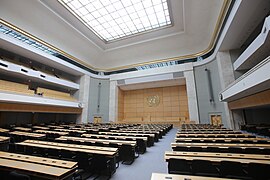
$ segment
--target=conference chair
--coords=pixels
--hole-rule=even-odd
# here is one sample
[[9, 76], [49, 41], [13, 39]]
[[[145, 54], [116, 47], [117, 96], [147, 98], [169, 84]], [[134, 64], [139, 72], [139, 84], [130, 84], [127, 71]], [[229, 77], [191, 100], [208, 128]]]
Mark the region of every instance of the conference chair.
[[191, 172], [191, 167], [189, 162], [187, 160], [181, 159], [170, 159], [168, 165], [168, 170], [170, 174], [181, 174], [190, 175], [192, 171]]
[[211, 176], [218, 177], [220, 175], [219, 170], [218, 168], [213, 165], [210, 161], [200, 160], [193, 160], [192, 163], [192, 170], [193, 174], [201, 176]]
[[221, 161], [220, 170], [222, 177], [230, 178], [245, 179], [246, 179], [248, 175], [246, 171], [243, 168], [241, 163], [239, 162], [225, 161]]
[[249, 163], [248, 165], [247, 172], [248, 170], [248, 175], [253, 178], [256, 179], [264, 179], [262, 180], [270, 179], [270, 165], [266, 164], [254, 163]]

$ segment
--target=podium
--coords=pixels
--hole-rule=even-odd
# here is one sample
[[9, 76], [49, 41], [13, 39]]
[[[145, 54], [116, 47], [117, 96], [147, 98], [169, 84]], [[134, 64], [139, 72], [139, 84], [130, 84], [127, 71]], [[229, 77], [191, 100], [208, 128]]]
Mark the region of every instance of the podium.
[[94, 120], [93, 123], [102, 123], [102, 117], [98, 116], [94, 116]]

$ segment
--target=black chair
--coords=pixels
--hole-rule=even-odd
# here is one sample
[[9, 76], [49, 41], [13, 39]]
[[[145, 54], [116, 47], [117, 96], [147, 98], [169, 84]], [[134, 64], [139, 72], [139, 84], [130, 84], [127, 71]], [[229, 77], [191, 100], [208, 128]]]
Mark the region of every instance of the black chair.
[[[121, 145], [121, 147], [119, 147], [119, 153], [120, 159], [121, 159], [123, 164], [128, 164], [128, 165], [132, 164], [135, 158], [135, 149], [130, 145]], [[115, 146], [116, 147], [119, 145]]]
[[33, 150], [33, 155], [39, 156], [42, 157], [47, 157], [48, 156], [47, 149], [38, 147], [34, 147]]
[[15, 144], [16, 148], [16, 152], [24, 154], [25, 152], [25, 147], [22, 145]]
[[30, 146], [25, 146], [25, 154], [31, 155], [35, 153], [33, 153], [34, 149], [34, 148]]
[[61, 158], [60, 153], [58, 149], [49, 148], [47, 149], [48, 157], [53, 158], [60, 158], [60, 156]]
[[191, 167], [187, 160], [181, 159], [170, 159], [168, 163], [168, 172], [171, 174], [184, 174], [188, 175], [192, 174]]
[[100, 147], [105, 146], [109, 146], [101, 142], [96, 141], [98, 142], [94, 142], [96, 143], [93, 145], [98, 146], [102, 146]]
[[243, 149], [239, 147], [229, 147], [228, 150], [229, 153], [243, 153]]
[[76, 160], [78, 163], [79, 170], [80, 169], [89, 170], [90, 167], [92, 163], [92, 158], [93, 160], [92, 156], [89, 155], [85, 153], [77, 152], [76, 155]]
[[192, 163], [192, 170], [193, 174], [201, 176], [212, 176], [216, 177], [220, 175], [219, 170], [218, 168], [213, 165], [212, 164], [210, 161], [200, 160], [193, 160]]
[[212, 152], [220, 152], [221, 150], [222, 149], [218, 147], [208, 146], [207, 149], [207, 151]]
[[175, 151], [188, 151], [189, 149], [185, 146], [177, 146], [172, 149]]
[[247, 173], [243, 168], [241, 163], [239, 162], [225, 161], [221, 161], [220, 170], [221, 173], [223, 177], [230, 178], [235, 178], [240, 179], [247, 178], [248, 174]]
[[142, 154], [146, 152], [146, 146], [147, 146], [144, 140], [138, 139], [137, 142], [137, 149], [138, 153]]
[[61, 152], [61, 159], [71, 161], [76, 161], [76, 157], [77, 159], [76, 154], [75, 152], [74, 152], [62, 149]]
[[261, 149], [257, 148], [246, 148], [245, 151], [245, 153], [250, 154], [263, 154], [263, 151]]
[[214, 142], [216, 143], [225, 143], [225, 140], [223, 139], [219, 139]]
[[247, 171], [249, 176], [255, 179], [261, 179], [265, 180], [267, 179], [269, 180], [270, 178], [270, 165], [268, 164], [251, 163], [249, 163]]
[[231, 140], [231, 143], [234, 144], [238, 144], [239, 142], [239, 140]]
[[15, 143], [9, 143], [9, 150], [7, 151], [15, 153], [17, 148]]
[[27, 174], [22, 174], [15, 171], [11, 171], [13, 172], [10, 172], [8, 176], [10, 178], [8, 179], [17, 180], [31, 180], [30, 176], [26, 175]]
[[202, 150], [202, 148], [197, 146], [192, 146], [188, 149], [192, 152], [201, 152]]
[[[199, 139], [192, 139], [192, 143], [201, 143], [201, 140]], [[204, 142], [205, 142], [205, 141], [204, 140]]]

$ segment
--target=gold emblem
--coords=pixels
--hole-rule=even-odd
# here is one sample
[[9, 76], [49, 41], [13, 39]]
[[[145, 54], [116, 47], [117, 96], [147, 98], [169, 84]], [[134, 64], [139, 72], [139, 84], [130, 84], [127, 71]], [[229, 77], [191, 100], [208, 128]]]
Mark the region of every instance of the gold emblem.
[[160, 101], [160, 99], [158, 95], [153, 95], [155, 96], [148, 96], [147, 98], [147, 102], [149, 107], [154, 107], [159, 105]]

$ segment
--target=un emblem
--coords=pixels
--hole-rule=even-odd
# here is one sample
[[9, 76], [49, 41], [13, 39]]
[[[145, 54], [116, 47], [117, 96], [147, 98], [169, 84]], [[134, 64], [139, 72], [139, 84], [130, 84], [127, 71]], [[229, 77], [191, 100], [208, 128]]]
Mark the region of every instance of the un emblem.
[[160, 101], [160, 99], [158, 95], [153, 95], [155, 96], [148, 96], [147, 98], [147, 102], [149, 107], [154, 107], [159, 105]]

